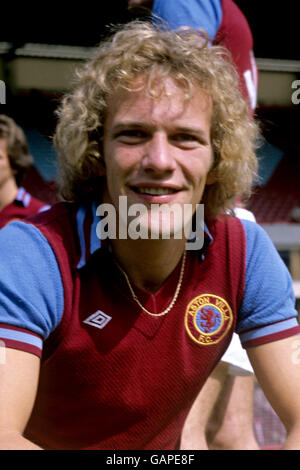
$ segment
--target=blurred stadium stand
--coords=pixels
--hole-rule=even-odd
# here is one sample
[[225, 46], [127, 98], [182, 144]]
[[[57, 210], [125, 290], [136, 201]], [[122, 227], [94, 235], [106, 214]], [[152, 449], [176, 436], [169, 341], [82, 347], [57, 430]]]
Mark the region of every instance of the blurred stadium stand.
[[56, 154], [51, 142], [47, 139], [37, 130], [24, 128], [25, 133], [28, 140], [31, 153], [34, 159], [34, 165], [30, 168], [25, 177], [22, 184], [32, 195], [50, 204], [54, 204], [57, 200], [55, 178], [56, 180], [56, 160], [57, 162]]
[[24, 128], [25, 133], [29, 143], [31, 153], [33, 155], [36, 168], [44, 179], [49, 182], [55, 180], [56, 176], [56, 153], [50, 141], [43, 136], [37, 129], [30, 129]]

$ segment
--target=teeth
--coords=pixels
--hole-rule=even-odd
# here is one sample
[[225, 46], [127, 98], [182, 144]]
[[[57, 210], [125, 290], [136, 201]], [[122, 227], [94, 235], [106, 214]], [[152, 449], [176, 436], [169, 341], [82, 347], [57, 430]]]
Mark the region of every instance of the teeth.
[[158, 195], [162, 195], [171, 194], [175, 192], [175, 190], [170, 188], [137, 188], [137, 192], [141, 193], [142, 194]]

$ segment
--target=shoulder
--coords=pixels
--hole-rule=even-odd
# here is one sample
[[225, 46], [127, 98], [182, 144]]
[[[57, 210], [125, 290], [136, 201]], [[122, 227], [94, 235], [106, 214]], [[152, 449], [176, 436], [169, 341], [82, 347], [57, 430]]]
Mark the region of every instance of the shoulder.
[[[232, 0], [221, 0], [221, 6], [223, 15], [222, 20], [221, 29], [225, 29], [232, 34], [236, 34], [236, 38], [238, 38], [238, 34], [241, 34], [240, 39], [244, 41], [244, 39], [241, 33], [243, 33], [248, 37], [252, 38], [252, 34], [247, 20], [243, 12], [236, 3]], [[230, 31], [232, 27], [233, 31]]]
[[274, 339], [276, 335], [287, 336], [297, 327], [297, 312], [295, 308], [295, 300], [291, 276], [272, 241], [264, 230], [256, 223], [243, 219], [242, 223], [245, 230], [246, 238], [246, 260], [245, 291], [242, 305], [239, 314], [237, 330], [241, 335], [242, 342], [246, 345], [250, 345], [261, 344]]
[[41, 212], [31, 217], [27, 218], [24, 222], [29, 225], [33, 225], [47, 240], [55, 254], [57, 258], [60, 268], [64, 272], [68, 272], [69, 268], [75, 263], [78, 256], [79, 256], [77, 221], [76, 219], [78, 210], [78, 206], [72, 203], [59, 202], [53, 205], [50, 209]]
[[33, 214], [42, 211], [46, 210], [50, 208], [50, 205], [43, 201], [31, 195], [30, 200], [30, 208], [32, 209], [33, 213]]
[[64, 235], [64, 233], [68, 234], [71, 229], [72, 232], [73, 226], [74, 217], [76, 217], [76, 209], [75, 205], [71, 203], [60, 202], [55, 204], [46, 210], [42, 210], [35, 214], [27, 218], [24, 222], [28, 224], [33, 225], [41, 231], [51, 243], [54, 238], [61, 239]]
[[236, 239], [236, 237], [245, 238], [246, 232], [244, 225], [239, 217], [232, 216], [227, 214], [220, 214], [217, 218], [208, 220], [207, 225], [213, 239], [225, 238], [230, 241]]
[[[56, 327], [60, 321], [63, 313], [64, 297], [61, 277], [56, 258], [48, 241], [40, 231], [35, 226], [20, 221], [9, 224], [0, 231], [0, 248], [1, 252], [0, 271], [6, 274], [0, 278], [0, 323], [6, 326], [5, 331], [6, 335], [4, 339], [7, 341], [7, 334], [16, 341], [19, 336], [18, 329], [21, 329], [24, 340], [20, 342], [26, 346], [32, 336], [37, 335], [42, 338], [46, 338]], [[24, 332], [32, 332], [30, 337]]]
[[222, 2], [219, 0], [213, 0], [209, 2], [202, 0], [191, 0], [188, 2], [185, 0], [176, 0], [176, 8], [174, 8], [174, 0], [154, 0], [153, 8], [152, 11], [154, 16], [160, 18], [168, 24], [173, 30], [184, 26], [188, 26], [196, 29], [200, 28], [205, 30], [212, 41], [214, 39], [220, 26], [222, 19]]
[[46, 211], [40, 211], [40, 213], [34, 215], [28, 219], [30, 223], [41, 226], [46, 225], [53, 223], [57, 220], [61, 219], [62, 217], [66, 219], [70, 217], [74, 210], [75, 206], [73, 203], [59, 202], [56, 203], [51, 206], [48, 206], [35, 198], [36, 203], [42, 207], [46, 207], [49, 209]]
[[209, 222], [208, 225], [212, 238], [216, 241], [221, 240], [227, 244], [228, 248], [234, 247], [236, 251], [243, 246], [245, 253], [245, 258], [248, 269], [257, 265], [261, 271], [263, 263], [260, 261], [265, 258], [266, 266], [271, 264], [274, 260], [279, 261], [280, 257], [272, 241], [269, 236], [259, 224], [249, 218], [243, 218], [244, 214], [240, 214], [240, 217], [236, 217], [226, 215], [222, 216], [215, 220]]
[[277, 277], [277, 283], [289, 279], [289, 274], [277, 250], [269, 236], [265, 231], [258, 223], [245, 219], [241, 219], [240, 222], [242, 224], [245, 235], [246, 245], [246, 282], [253, 284], [255, 279], [259, 282], [265, 280], [270, 274], [270, 270], [275, 274], [271, 277]]
[[53, 251], [49, 242], [42, 232], [34, 225], [21, 220], [19, 221], [12, 221], [0, 230], [0, 243], [1, 255], [0, 266], [12, 266], [12, 262], [16, 263], [15, 266], [18, 266], [20, 273], [31, 270], [36, 271], [43, 259], [51, 268], [54, 258]]
[[[253, 221], [245, 219], [241, 219], [241, 223], [243, 227], [245, 234], [247, 250], [247, 260], [249, 264], [253, 264], [260, 261], [262, 255], [266, 262], [269, 260], [269, 263], [275, 259], [281, 264], [279, 255], [272, 241], [269, 236], [263, 228], [257, 223]], [[259, 265], [262, 265], [261, 261]]]

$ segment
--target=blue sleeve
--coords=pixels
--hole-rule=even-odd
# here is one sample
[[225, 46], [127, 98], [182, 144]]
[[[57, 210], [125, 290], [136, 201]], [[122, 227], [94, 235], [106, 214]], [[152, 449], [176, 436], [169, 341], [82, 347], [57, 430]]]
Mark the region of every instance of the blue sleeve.
[[269, 237], [263, 229], [257, 223], [246, 220], [241, 221], [245, 229], [246, 237], [246, 270], [244, 299], [239, 313], [236, 331], [241, 334], [241, 339], [242, 343], [246, 343], [250, 341], [259, 341], [263, 342], [263, 337], [274, 337], [285, 330], [293, 330], [297, 325], [297, 312], [295, 308], [295, 299], [291, 277], [285, 265]]
[[62, 280], [56, 258], [51, 247], [46, 239], [36, 227], [19, 221], [20, 222], [12, 222], [0, 230], [0, 323], [27, 330], [45, 338], [56, 328], [62, 317], [64, 305]]
[[205, 30], [212, 42], [214, 39], [222, 21], [222, 8], [220, 0], [214, 0], [210, 1], [204, 0], [176, 0], [176, 2], [173, 0], [154, 0], [152, 11], [154, 17], [158, 17], [168, 24], [171, 29], [177, 29], [183, 26], [189, 26], [193, 28], [200, 28]]

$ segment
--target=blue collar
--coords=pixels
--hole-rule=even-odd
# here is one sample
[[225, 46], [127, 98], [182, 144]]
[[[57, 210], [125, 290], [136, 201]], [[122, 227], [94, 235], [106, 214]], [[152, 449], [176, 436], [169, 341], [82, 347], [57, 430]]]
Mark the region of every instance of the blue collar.
[[[97, 227], [101, 220], [101, 217], [97, 213], [97, 205], [95, 201], [91, 204], [81, 205], [78, 209], [76, 214], [77, 230], [80, 246], [80, 258], [76, 266], [79, 269], [85, 266], [92, 255], [98, 250], [108, 246], [105, 240], [100, 239], [97, 234]], [[204, 245], [198, 250], [201, 257], [203, 259], [207, 248], [213, 240], [213, 238], [205, 222], [203, 223], [204, 234]]]
[[23, 206], [23, 207], [27, 207], [29, 204], [31, 199], [31, 195], [22, 187], [21, 187], [17, 189], [19, 190], [18, 191], [14, 201]]

